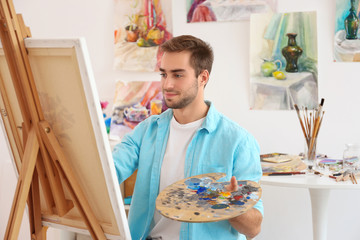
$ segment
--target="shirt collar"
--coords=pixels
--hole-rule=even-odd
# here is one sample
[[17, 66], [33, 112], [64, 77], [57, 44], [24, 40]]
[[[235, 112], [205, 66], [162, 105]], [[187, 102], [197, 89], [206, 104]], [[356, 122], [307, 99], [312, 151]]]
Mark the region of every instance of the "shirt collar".
[[219, 113], [214, 106], [210, 101], [205, 101], [205, 102], [209, 107], [209, 111], [208, 109], [207, 115], [203, 123], [201, 128], [204, 129], [205, 129], [210, 133], [215, 130], [217, 126], [220, 119], [220, 115]]

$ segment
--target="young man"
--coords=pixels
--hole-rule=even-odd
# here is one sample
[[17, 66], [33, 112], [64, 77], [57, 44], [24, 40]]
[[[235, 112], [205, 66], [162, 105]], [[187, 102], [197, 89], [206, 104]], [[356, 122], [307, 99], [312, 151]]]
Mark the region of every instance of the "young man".
[[263, 207], [261, 199], [252, 209], [237, 217], [226, 221], [207, 223], [182, 223], [162, 217], [155, 209], [155, 201], [158, 194], [167, 186], [179, 180], [196, 175], [214, 172], [222, 172], [228, 175], [220, 181], [231, 181], [228, 189], [233, 190], [237, 189], [236, 179], [243, 180], [250, 180], [258, 182], [262, 174], [259, 156], [259, 148], [255, 139], [245, 130], [237, 124], [218, 112], [210, 102], [204, 100], [204, 89], [209, 79], [213, 61], [213, 51], [208, 44], [197, 38], [187, 35], [183, 35], [169, 40], [162, 45], [163, 55], [160, 68], [162, 89], [165, 102], [169, 109], [160, 115], [152, 116], [139, 124], [130, 134], [125, 136], [120, 144], [115, 147], [113, 155], [119, 182], [126, 180], [137, 168], [138, 170], [136, 182], [128, 219], [131, 233], [133, 239], [228, 239], [245, 239], [245, 235], [253, 238], [259, 233], [262, 220]]

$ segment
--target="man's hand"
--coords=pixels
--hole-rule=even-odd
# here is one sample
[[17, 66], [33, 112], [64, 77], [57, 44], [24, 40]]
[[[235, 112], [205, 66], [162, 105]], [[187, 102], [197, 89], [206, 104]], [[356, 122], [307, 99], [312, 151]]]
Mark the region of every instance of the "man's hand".
[[[262, 218], [263, 218], [261, 213], [256, 209], [252, 208], [243, 214], [238, 216], [231, 219], [229, 219], [229, 222], [232, 226], [234, 228], [240, 233], [241, 233], [251, 238], [253, 238], [260, 233], [261, 227]], [[239, 187], [235, 176], [232, 176], [231, 181], [230, 179], [230, 184], [225, 186], [228, 192], [229, 191], [234, 192], [232, 191], [237, 191]]]

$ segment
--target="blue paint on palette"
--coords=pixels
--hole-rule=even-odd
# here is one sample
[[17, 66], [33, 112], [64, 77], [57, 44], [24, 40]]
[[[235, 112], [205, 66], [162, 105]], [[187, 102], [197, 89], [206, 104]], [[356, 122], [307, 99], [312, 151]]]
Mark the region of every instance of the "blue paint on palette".
[[229, 205], [225, 204], [217, 204], [215, 205], [214, 205], [210, 208], [217, 209], [225, 209], [229, 208]]
[[215, 198], [207, 198], [209, 197], [201, 198], [200, 196], [199, 200], [213, 200]]
[[232, 204], [237, 205], [241, 205], [240, 206], [245, 204], [245, 202], [239, 201], [234, 201], [232, 202], [230, 203]]
[[[257, 191], [257, 188], [250, 189], [252, 187], [245, 185], [248, 183], [245, 181], [238, 181], [239, 191], [230, 192], [226, 191], [225, 186], [231, 184], [228, 182], [216, 183], [212, 182], [212, 180], [208, 178], [190, 178], [184, 182], [189, 189], [195, 190], [198, 197], [199, 201], [205, 201], [214, 209], [228, 209], [232, 205], [243, 206], [247, 200], [252, 198], [248, 195], [253, 191]], [[197, 203], [203, 205], [204, 203], [199, 202]], [[243, 199], [242, 201], [239, 199]]]
[[188, 187], [189, 188], [193, 190], [198, 190], [199, 186], [200, 182], [201, 184], [201, 179], [196, 178], [193, 178], [186, 180], [185, 183]]
[[199, 186], [198, 190], [197, 188], [197, 193], [199, 194], [207, 191], [207, 188], [205, 187]]

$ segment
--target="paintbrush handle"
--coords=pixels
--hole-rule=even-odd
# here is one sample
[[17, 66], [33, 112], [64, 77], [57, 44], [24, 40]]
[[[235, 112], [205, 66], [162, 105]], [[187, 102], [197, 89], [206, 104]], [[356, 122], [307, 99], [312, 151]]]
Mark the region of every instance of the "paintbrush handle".
[[268, 173], [263, 173], [263, 176], [279, 176], [288, 175], [292, 175], [305, 174], [305, 172], [266, 172]]
[[300, 116], [299, 109], [297, 105], [295, 104], [294, 106], [296, 110], [299, 121], [303, 132], [305, 138], [307, 139], [307, 137], [304, 125]]

